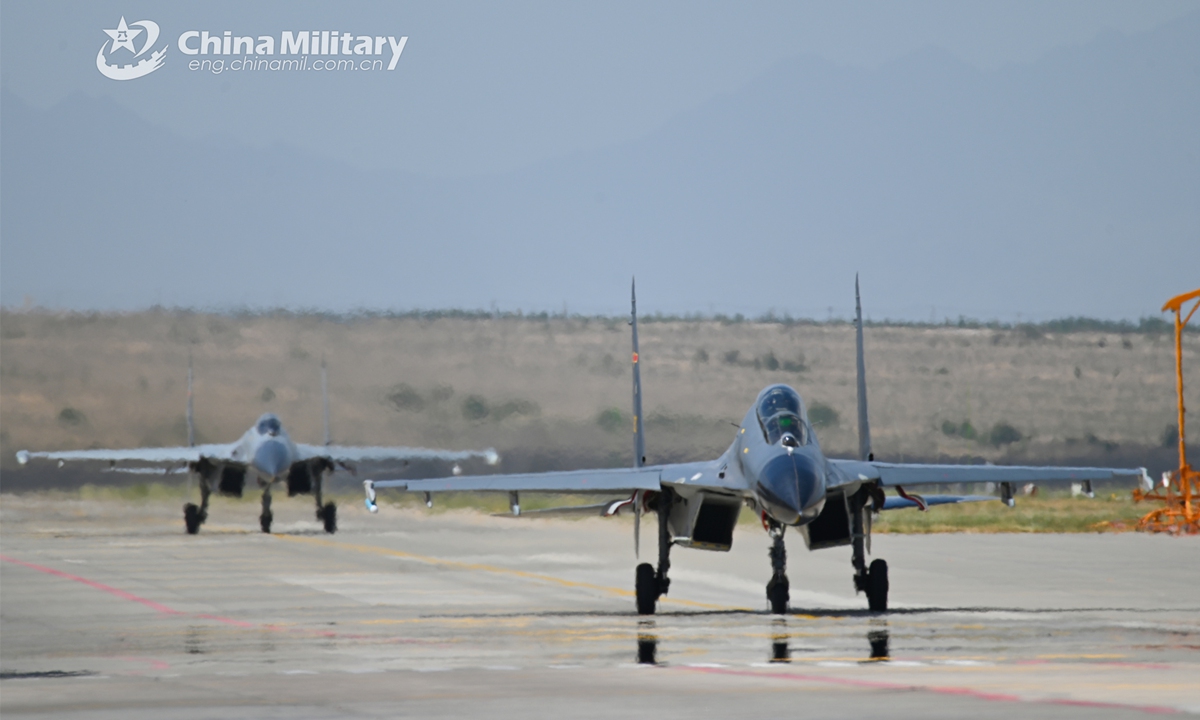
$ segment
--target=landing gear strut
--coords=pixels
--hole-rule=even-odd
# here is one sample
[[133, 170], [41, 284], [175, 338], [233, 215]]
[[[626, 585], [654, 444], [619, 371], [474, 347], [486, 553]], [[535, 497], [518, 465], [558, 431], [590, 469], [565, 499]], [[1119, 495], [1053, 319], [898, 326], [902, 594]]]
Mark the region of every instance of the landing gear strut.
[[270, 533], [271, 524], [273, 519], [273, 515], [271, 511], [271, 486], [268, 482], [264, 488], [262, 498], [262, 513], [260, 516], [260, 524], [263, 533]]
[[786, 527], [772, 522], [768, 527], [768, 531], [773, 540], [769, 553], [772, 565], [772, 577], [766, 588], [766, 594], [772, 614], [787, 614], [790, 597], [789, 588], [789, 581], [786, 575], [786, 549], [784, 541], [784, 534]]
[[332, 502], [322, 505], [322, 486], [324, 471], [323, 469], [318, 469], [315, 474], [313, 491], [316, 504], [316, 519], [323, 522], [325, 531], [330, 534], [335, 533], [337, 529], [336, 514], [337, 506]]
[[865, 547], [868, 530], [865, 530], [865, 514], [874, 511], [867, 504], [870, 497], [865, 493], [859, 493], [851, 498], [852, 544], [852, 563], [855, 570], [854, 585], [857, 592], [866, 592], [869, 608], [873, 612], [887, 612], [889, 587], [887, 562], [882, 559], [874, 559], [868, 568], [865, 559]]
[[[659, 495], [657, 499], [658, 533], [658, 547], [659, 553], [657, 570], [647, 562], [637, 565], [635, 585], [637, 610], [639, 615], [651, 615], [655, 613], [657, 600], [668, 593], [670, 581], [668, 575], [670, 564], [670, 549], [672, 545], [668, 521], [671, 503], [668, 491], [664, 490]], [[639, 507], [634, 511], [640, 511]]]
[[199, 478], [199, 482], [201, 498], [201, 504], [198, 506], [192, 503], [185, 504], [183, 510], [187, 534], [197, 534], [202, 524], [206, 521], [211, 485], [209, 478], [202, 469], [196, 471]]

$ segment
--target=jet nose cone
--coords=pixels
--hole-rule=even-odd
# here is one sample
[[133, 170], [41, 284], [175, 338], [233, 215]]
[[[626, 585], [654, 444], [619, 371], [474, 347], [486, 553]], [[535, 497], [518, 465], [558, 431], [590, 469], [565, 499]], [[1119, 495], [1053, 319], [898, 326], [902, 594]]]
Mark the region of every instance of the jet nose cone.
[[758, 477], [757, 491], [769, 515], [781, 523], [792, 525], [798, 524], [804, 511], [815, 506], [824, 498], [824, 487], [819, 470], [812, 458], [800, 453], [790, 454], [781, 454], [767, 463]]
[[254, 462], [255, 467], [263, 473], [271, 477], [279, 477], [289, 466], [287, 449], [282, 442], [270, 440], [261, 444], [255, 453]]

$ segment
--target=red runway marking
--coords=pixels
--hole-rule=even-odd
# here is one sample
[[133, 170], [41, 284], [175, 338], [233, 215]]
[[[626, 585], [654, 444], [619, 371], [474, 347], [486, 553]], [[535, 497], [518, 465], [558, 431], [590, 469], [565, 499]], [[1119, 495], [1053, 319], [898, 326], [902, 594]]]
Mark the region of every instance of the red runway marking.
[[[302, 628], [286, 628], [268, 624], [258, 624], [210, 614], [186, 613], [150, 600], [102, 583], [51, 568], [0, 555], [0, 561], [11, 563], [61, 578], [71, 580], [108, 593], [120, 598], [142, 604], [163, 614], [174, 615], [189, 615], [195, 618], [209, 620], [244, 629], [260, 629], [275, 632], [285, 632], [315, 635], [321, 637], [352, 639], [372, 639], [373, 636], [340, 634], [332, 631], [320, 630], [309, 630]], [[422, 644], [431, 644], [427, 641], [398, 637], [385, 640], [391, 642]]]
[[[150, 600], [102, 583], [47, 567], [0, 555], [0, 561], [8, 562], [58, 577], [81, 583], [124, 599], [142, 604], [155, 610], [160, 613], [172, 615], [185, 615], [186, 613]], [[254, 628], [255, 624], [207, 614], [197, 614], [196, 617], [245, 628]]]
[[84, 584], [91, 587], [111, 594], [120, 598], [142, 604], [164, 614], [179, 615], [184, 613], [153, 601], [104, 584], [47, 567], [26, 562], [5, 556], [0, 554], [0, 561], [8, 562], [48, 574]]
[[1029, 702], [1071, 706], [1130, 710], [1156, 714], [1175, 714], [1181, 712], [1174, 708], [1163, 706], [1147, 706], [1094, 701], [1051, 698], [1047, 699], [1025, 698], [1011, 694], [991, 693], [964, 687], [938, 686], [927, 686], [837, 677], [833, 676], [746, 671], [718, 668], [702, 668], [691, 667], [683, 669], [691, 671], [741, 676], [769, 678], [831, 684], [876, 689], [914, 691], [925, 691], [937, 694], [963, 696], [996, 702]]

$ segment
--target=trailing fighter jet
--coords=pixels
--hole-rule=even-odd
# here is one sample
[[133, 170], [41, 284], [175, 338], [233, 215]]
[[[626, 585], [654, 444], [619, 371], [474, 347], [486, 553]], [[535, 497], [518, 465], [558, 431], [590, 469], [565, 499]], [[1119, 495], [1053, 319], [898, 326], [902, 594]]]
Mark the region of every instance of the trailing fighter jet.
[[286, 482], [289, 497], [299, 494], [313, 494], [316, 502], [316, 516], [328, 533], [336, 532], [336, 503], [323, 503], [322, 490], [324, 475], [339, 466], [353, 471], [358, 462], [433, 460], [456, 462], [479, 458], [494, 466], [500, 458], [493, 449], [478, 451], [448, 451], [403, 447], [360, 447], [331, 445], [326, 376], [322, 363], [322, 381], [325, 445], [316, 446], [293, 442], [276, 414], [266, 413], [234, 443], [195, 445], [192, 409], [192, 370], [189, 366], [187, 411], [188, 447], [80, 450], [52, 452], [18, 451], [17, 461], [23, 466], [32, 459], [58, 460], [60, 468], [66, 461], [96, 461], [109, 463], [130, 462], [162, 468], [167, 472], [185, 469], [199, 479], [201, 505], [188, 502], [184, 507], [185, 526], [188, 534], [196, 534], [206, 520], [210, 495], [214, 490], [226, 496], [241, 497], [248, 477], [256, 481], [262, 492], [261, 530], [268, 534], [272, 523], [271, 491], [274, 484]]
[[1001, 489], [1000, 499], [1012, 507], [1014, 485], [1035, 482], [1081, 483], [1090, 491], [1092, 481], [1126, 478], [1148, 480], [1145, 469], [963, 465], [898, 464], [875, 461], [871, 446], [866, 393], [862, 313], [856, 278], [856, 323], [859, 459], [829, 459], [822, 451], [800, 394], [785, 384], [770, 385], [761, 391], [746, 414], [730, 447], [715, 461], [645, 466], [635, 289], [631, 294], [634, 466], [630, 468], [416, 480], [365, 480], [367, 510], [377, 513], [376, 490], [394, 488], [427, 494], [440, 491], [508, 491], [513, 514], [520, 515], [519, 492], [630, 494], [627, 499], [541, 512], [596, 512], [610, 517], [628, 506], [634, 513], [634, 538], [636, 554], [642, 513], [655, 512], [658, 520], [658, 564], [641, 563], [635, 570], [636, 606], [639, 614], [654, 614], [658, 599], [669, 592], [670, 549], [675, 545], [711, 551], [728, 551], [743, 504], [760, 516], [763, 528], [774, 541], [769, 553], [773, 572], [765, 591], [772, 613], [786, 613], [789, 599], [784, 532], [795, 527], [810, 550], [851, 545], [854, 589], [866, 594], [870, 611], [887, 611], [889, 586], [887, 561], [877, 558], [867, 565], [872, 519], [880, 511], [997, 499], [993, 496], [920, 495], [905, 488], [952, 483], [996, 483]]

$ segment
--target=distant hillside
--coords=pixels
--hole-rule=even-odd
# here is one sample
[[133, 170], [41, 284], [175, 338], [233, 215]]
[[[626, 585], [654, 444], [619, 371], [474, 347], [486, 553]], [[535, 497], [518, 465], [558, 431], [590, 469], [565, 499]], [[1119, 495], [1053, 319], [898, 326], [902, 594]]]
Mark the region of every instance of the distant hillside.
[[[5, 485], [23, 482], [12, 457], [16, 450], [181, 444], [186, 440], [184, 410], [188, 356], [193, 355], [196, 373], [195, 407], [199, 442], [235, 440], [264, 410], [278, 412], [297, 440], [315, 442], [321, 437], [320, 359], [328, 361], [334, 438], [340, 443], [411, 444], [439, 447], [497, 447], [508, 471], [627, 464], [630, 457], [629, 334], [623, 318], [360, 317], [355, 319], [287, 314], [235, 316], [163, 311], [118, 315], [2, 311], [0, 317], [0, 449]], [[1175, 420], [1173, 340], [1167, 332], [1031, 332], [1027, 329], [876, 326], [865, 333], [874, 450], [883, 458], [1105, 463], [1164, 469], [1175, 459], [1169, 431]], [[659, 320], [642, 325], [641, 342], [648, 452], [650, 462], [714, 457], [723, 450], [761, 387], [787, 382], [803, 393], [823, 447], [835, 455], [852, 456], [856, 449], [854, 334], [849, 324]], [[1185, 367], [1200, 370], [1200, 337], [1185, 338]], [[1200, 380], [1189, 384], [1189, 406], [1200, 407]]]

